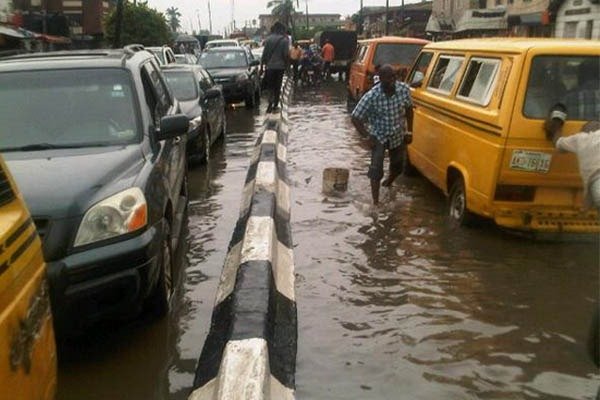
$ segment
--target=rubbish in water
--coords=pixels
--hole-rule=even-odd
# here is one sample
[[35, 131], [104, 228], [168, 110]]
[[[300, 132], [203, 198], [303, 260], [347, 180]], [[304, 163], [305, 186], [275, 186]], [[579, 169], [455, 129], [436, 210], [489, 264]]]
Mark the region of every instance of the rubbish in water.
[[323, 172], [323, 192], [328, 194], [332, 194], [341, 193], [347, 191], [348, 186], [349, 174], [349, 170], [344, 168], [325, 168]]

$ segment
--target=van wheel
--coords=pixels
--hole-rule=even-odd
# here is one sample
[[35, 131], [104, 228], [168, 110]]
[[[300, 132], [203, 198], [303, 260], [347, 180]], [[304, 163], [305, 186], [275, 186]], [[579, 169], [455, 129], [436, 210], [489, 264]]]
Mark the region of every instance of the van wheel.
[[164, 229], [162, 235], [159, 252], [157, 259], [159, 263], [159, 277], [155, 288], [148, 300], [149, 306], [152, 311], [156, 316], [161, 317], [168, 313], [171, 296], [173, 292], [173, 261], [171, 245], [171, 232], [169, 223], [166, 219], [164, 222]]
[[476, 216], [468, 210], [467, 206], [466, 191], [464, 181], [462, 177], [458, 177], [452, 185], [449, 195], [448, 204], [448, 214], [452, 222], [460, 226], [473, 226], [476, 221]]

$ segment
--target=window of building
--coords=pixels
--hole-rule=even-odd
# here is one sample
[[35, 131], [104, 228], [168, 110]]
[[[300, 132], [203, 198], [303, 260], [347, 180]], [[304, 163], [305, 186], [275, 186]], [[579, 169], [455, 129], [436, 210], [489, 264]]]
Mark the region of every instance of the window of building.
[[464, 57], [448, 56], [441, 56], [439, 59], [432, 77], [429, 84], [429, 88], [447, 94], [451, 92], [459, 72], [464, 60]]
[[464, 76], [462, 83], [457, 96], [458, 98], [484, 106], [489, 104], [495, 85], [497, 73], [500, 65], [500, 60], [496, 59], [474, 58], [470, 60], [467, 72]]
[[586, 23], [585, 31], [585, 35], [584, 38], [587, 39], [591, 39], [592, 37], [593, 26], [594, 20], [588, 20]]
[[578, 22], [576, 21], [574, 22], [565, 22], [564, 38], [575, 38], [577, 33], [577, 28]]

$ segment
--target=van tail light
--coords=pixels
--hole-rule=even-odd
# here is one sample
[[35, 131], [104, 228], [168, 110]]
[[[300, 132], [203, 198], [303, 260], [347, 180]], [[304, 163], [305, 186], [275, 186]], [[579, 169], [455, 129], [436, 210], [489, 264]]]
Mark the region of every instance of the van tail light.
[[533, 201], [535, 196], [535, 186], [508, 185], [499, 185], [496, 187], [495, 198], [496, 201], [530, 202]]

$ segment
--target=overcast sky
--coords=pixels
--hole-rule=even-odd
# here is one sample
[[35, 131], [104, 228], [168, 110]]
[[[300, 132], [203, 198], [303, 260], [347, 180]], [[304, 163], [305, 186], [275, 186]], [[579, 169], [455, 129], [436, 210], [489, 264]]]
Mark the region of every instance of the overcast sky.
[[[199, 21], [203, 29], [208, 29], [209, 24], [208, 11], [208, 0], [148, 0], [148, 4], [162, 12], [172, 6], [178, 8], [182, 15], [181, 21], [184, 29], [191, 33], [192, 29], [197, 30]], [[308, 0], [309, 13], [338, 13], [344, 16], [357, 12], [360, 6], [360, 0]], [[251, 21], [258, 18], [258, 14], [266, 14], [270, 12], [266, 7], [268, 0], [235, 0], [234, 14], [237, 27], [243, 26], [245, 21]], [[212, 12], [213, 32], [221, 34], [226, 26], [230, 26], [231, 20], [232, 0], [210, 0]], [[385, 0], [363, 0], [364, 6], [385, 6]], [[390, 5], [401, 5], [402, 0], [390, 0]], [[305, 0], [300, 0], [301, 8], [304, 12]], [[416, 0], [404, 0], [408, 5]]]

